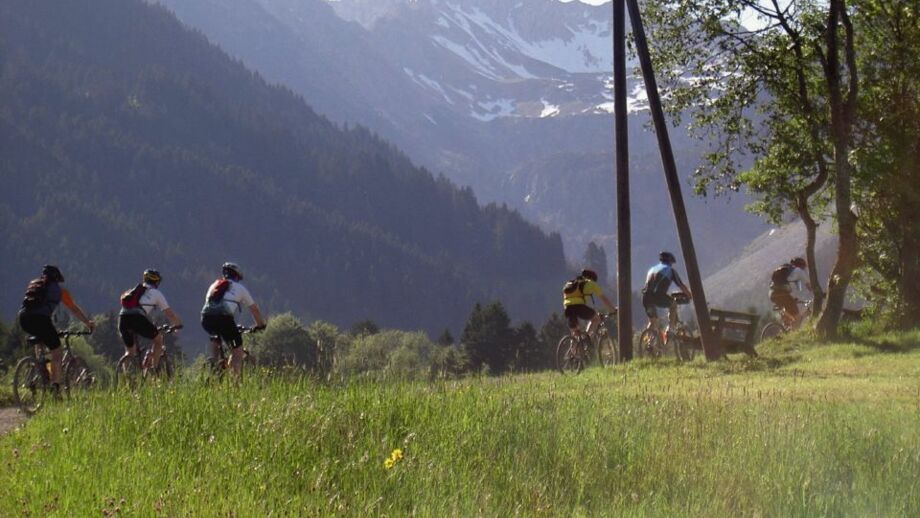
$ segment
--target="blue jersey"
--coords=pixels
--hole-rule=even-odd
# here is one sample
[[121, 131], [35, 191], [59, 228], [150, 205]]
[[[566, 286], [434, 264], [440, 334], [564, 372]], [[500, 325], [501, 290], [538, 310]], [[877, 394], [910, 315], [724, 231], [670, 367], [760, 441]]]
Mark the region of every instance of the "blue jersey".
[[672, 282], [680, 282], [676, 271], [669, 265], [660, 262], [658, 265], [652, 267], [647, 273], [646, 284], [642, 292], [657, 295], [667, 295]]

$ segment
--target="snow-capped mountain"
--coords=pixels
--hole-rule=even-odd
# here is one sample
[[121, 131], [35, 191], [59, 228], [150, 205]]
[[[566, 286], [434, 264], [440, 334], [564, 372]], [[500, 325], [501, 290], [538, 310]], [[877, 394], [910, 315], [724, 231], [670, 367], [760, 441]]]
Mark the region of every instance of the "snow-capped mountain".
[[[556, 0], [531, 0], [527, 2], [464, 0], [389, 0], [336, 0], [329, 3], [343, 19], [360, 23], [371, 34], [377, 48], [385, 52], [416, 85], [431, 95], [438, 97], [454, 111], [481, 121], [505, 117], [539, 118], [604, 113], [612, 111], [610, 75], [612, 68], [611, 11], [608, 6], [592, 6], [578, 2], [562, 3]], [[642, 107], [641, 98], [636, 98], [629, 104], [638, 110]]]
[[[613, 249], [612, 82], [611, 6], [550, 0], [155, 0], [270, 81], [284, 84], [303, 96], [315, 110], [340, 123], [366, 125], [405, 151], [415, 161], [461, 185], [472, 187], [480, 201], [506, 203], [549, 231], [561, 234], [569, 258], [577, 263], [588, 241], [595, 240]], [[631, 131], [633, 199], [643, 216], [634, 218], [634, 261], [641, 265], [659, 249], [677, 247], [654, 137], [645, 130], [647, 104], [642, 81], [632, 77], [628, 85], [629, 109], [634, 114]], [[712, 271], [764, 230], [762, 223], [741, 211], [742, 201], [687, 199], [697, 234], [697, 247], [704, 270]], [[674, 133], [678, 165], [685, 175], [693, 170], [701, 153], [699, 144]]]

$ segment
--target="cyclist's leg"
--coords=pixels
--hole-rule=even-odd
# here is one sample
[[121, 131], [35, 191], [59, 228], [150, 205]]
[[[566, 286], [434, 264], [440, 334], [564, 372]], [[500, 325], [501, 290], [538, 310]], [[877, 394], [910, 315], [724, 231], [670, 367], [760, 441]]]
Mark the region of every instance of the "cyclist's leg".
[[25, 332], [36, 337], [40, 341], [36, 346], [36, 356], [40, 355], [42, 343], [50, 351], [51, 371], [51, 381], [53, 385], [59, 385], [61, 379], [63, 352], [61, 348], [61, 342], [56, 329], [50, 316], [33, 314], [20, 314], [20, 325]]
[[243, 342], [242, 336], [237, 328], [234, 321], [232, 331], [232, 335], [226, 340], [231, 349], [230, 365], [234, 374], [238, 379], [240, 377], [244, 355]]
[[118, 322], [118, 331], [124, 346], [125, 350], [124, 356], [136, 356], [137, 354], [136, 338], [134, 330], [131, 328], [129, 320], [125, 320], [124, 315], [119, 315]]
[[566, 318], [569, 330], [569, 334], [577, 339], [581, 333], [579, 327], [579, 323], [578, 312], [575, 305], [565, 306], [564, 315]]

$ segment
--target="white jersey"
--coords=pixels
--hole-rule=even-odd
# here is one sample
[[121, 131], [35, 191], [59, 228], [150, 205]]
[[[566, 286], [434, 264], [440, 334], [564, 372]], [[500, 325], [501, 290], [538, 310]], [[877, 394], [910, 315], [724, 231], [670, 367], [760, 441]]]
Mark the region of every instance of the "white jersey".
[[[230, 285], [223, 297], [222, 303], [227, 313], [236, 316], [240, 314], [243, 308], [248, 308], [255, 304], [253, 299], [247, 288], [240, 283], [231, 280]], [[207, 296], [212, 290], [215, 284], [220, 281], [215, 281], [206, 293], [205, 305], [208, 306]]]
[[[152, 312], [157, 311], [165, 312], [170, 307], [162, 292], [149, 283], [144, 283], [145, 290], [139, 301], [139, 309], [143, 311], [143, 314], [149, 318]], [[120, 314], [138, 314], [137, 309], [128, 310], [122, 309]]]
[[804, 299], [809, 281], [807, 273], [802, 268], [795, 267], [787, 278], [791, 293], [798, 299]]

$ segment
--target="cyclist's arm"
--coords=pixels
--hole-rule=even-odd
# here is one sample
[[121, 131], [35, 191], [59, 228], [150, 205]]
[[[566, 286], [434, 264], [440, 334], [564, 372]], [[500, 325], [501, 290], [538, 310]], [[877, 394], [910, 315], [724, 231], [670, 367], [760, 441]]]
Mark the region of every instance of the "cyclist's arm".
[[174, 311], [170, 308], [166, 308], [163, 313], [169, 321], [171, 326], [175, 328], [176, 327], [181, 327], [182, 323], [181, 321]]
[[254, 303], [249, 306], [249, 309], [252, 314], [256, 324], [256, 327], [264, 328], [266, 325], [264, 321], [260, 311], [257, 305]]
[[673, 271], [673, 279], [675, 283], [687, 297], [692, 299], [692, 294], [688, 287], [684, 283], [679, 276], [675, 270], [671, 270]]
[[94, 330], [95, 326], [94, 322], [88, 318], [84, 312], [73, 300], [68, 290], [61, 288], [61, 301], [68, 310], [88, 327], [92, 331]]
[[611, 304], [608, 298], [602, 293], [598, 295], [601, 300], [609, 311], [610, 313], [614, 313], [617, 311], [616, 310], [615, 306]]

